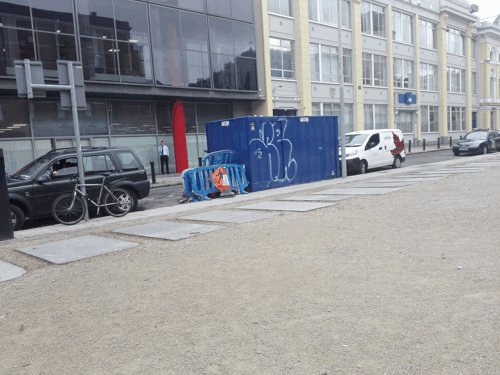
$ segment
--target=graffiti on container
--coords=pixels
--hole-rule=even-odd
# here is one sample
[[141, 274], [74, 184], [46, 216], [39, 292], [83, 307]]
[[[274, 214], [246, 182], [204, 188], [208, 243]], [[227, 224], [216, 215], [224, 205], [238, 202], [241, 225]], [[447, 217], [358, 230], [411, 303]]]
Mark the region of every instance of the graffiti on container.
[[268, 171], [269, 182], [288, 182], [293, 180], [297, 174], [297, 161], [292, 157], [293, 149], [293, 145], [290, 139], [286, 137], [287, 125], [287, 119], [281, 119], [275, 122], [267, 121], [263, 122], [257, 133], [257, 136], [249, 141], [249, 145], [254, 162], [253, 167], [263, 171]]

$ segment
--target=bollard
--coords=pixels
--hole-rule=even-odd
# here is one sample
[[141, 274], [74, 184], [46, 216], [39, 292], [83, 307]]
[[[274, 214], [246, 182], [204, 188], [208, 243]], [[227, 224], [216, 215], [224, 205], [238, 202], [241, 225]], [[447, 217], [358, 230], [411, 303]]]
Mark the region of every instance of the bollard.
[[462, 135], [460, 135], [460, 140], [462, 140]]
[[151, 168], [151, 172], [152, 184], [155, 184], [156, 182], [156, 178], [154, 164], [155, 164], [154, 161], [151, 161], [150, 164]]
[[3, 149], [0, 149], [0, 240], [8, 240], [14, 238], [10, 207], [8, 193], [7, 183], [5, 169], [5, 163], [3, 153]]
[[452, 145], [452, 138], [450, 135], [449, 140], [449, 146], [451, 149]]
[[202, 157], [198, 157], [198, 164], [200, 168], [202, 165]]
[[426, 147], [426, 140], [424, 139], [422, 140], [423, 144], [423, 151], [425, 151]]
[[411, 140], [409, 140], [408, 145], [408, 153], [411, 153]]
[[440, 149], [440, 137], [438, 137], [437, 142], [437, 148]]

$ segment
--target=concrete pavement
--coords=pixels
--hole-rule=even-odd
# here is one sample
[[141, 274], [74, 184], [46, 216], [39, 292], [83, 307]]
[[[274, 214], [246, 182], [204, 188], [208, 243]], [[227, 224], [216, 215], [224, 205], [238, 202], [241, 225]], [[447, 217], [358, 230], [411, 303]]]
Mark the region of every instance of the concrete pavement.
[[[202, 373], [213, 374], [371, 374], [375, 373], [414, 374], [495, 373], [500, 365], [499, 263], [496, 230], [500, 209], [500, 153], [385, 171], [265, 191], [229, 198], [132, 213], [123, 218], [101, 218], [70, 227], [59, 226], [21, 231], [14, 240], [0, 244], [0, 259], [27, 270], [23, 277], [0, 284], [0, 373], [92, 374], [97, 373], [158, 374]], [[161, 222], [192, 223], [195, 215], [241, 211], [250, 205], [305, 195], [324, 194], [329, 190], [364, 189], [378, 184], [400, 188], [378, 195], [357, 195], [320, 209], [307, 212], [275, 212], [274, 216], [243, 224], [218, 224], [221, 229], [175, 242], [114, 232], [123, 228]], [[137, 247], [63, 265], [54, 265], [18, 252], [22, 248], [90, 235], [138, 243]]]

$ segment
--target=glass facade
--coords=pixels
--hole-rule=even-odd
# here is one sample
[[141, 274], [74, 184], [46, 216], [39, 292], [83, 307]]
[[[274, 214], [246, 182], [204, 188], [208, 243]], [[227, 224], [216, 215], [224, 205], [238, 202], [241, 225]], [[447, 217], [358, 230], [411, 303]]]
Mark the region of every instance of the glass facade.
[[[150, 161], [154, 161], [158, 166], [156, 149], [159, 139], [164, 139], [171, 151], [171, 163], [175, 163], [172, 135], [172, 128], [170, 107], [172, 103], [161, 101], [148, 101], [89, 99], [87, 103], [87, 109], [78, 113], [83, 146], [105, 147], [112, 146], [123, 146], [132, 147], [138, 154], [144, 165], [148, 167]], [[22, 98], [0, 97], [0, 148], [19, 156], [18, 149], [23, 151], [23, 157], [9, 157], [7, 172], [12, 173], [27, 162], [53, 148], [73, 147], [73, 129], [71, 111], [61, 110], [59, 101], [49, 99], [30, 102]], [[198, 165], [198, 157], [202, 157], [206, 148], [205, 131], [205, 123], [218, 119], [231, 118], [231, 107], [229, 103], [213, 102], [184, 102], [187, 139], [193, 149], [188, 149], [189, 165], [193, 167]]]
[[13, 61], [19, 59], [28, 59], [42, 61], [46, 78], [57, 78], [57, 60], [82, 61], [85, 81], [89, 81], [208, 89], [258, 92], [253, 2], [234, 0], [152, 0], [148, 1], [128, 0], [8, 0], [0, 2], [0, 70], [0, 76], [14, 76]]
[[[181, 94], [168, 88], [188, 89], [192, 99], [184, 100], [189, 162], [190, 167], [196, 166], [206, 147], [204, 123], [209, 120], [232, 117], [232, 91], [241, 98], [241, 92], [253, 94], [252, 99], [258, 91], [256, 42], [253, 7], [253, 2], [232, 0], [0, 0], [0, 78], [13, 80], [14, 76], [14, 60], [27, 59], [42, 62], [46, 79], [57, 79], [57, 60], [81, 61], [86, 83], [97, 83], [99, 94], [87, 93], [87, 109], [78, 112], [82, 146], [131, 146], [137, 152], [146, 167], [151, 160], [157, 162], [155, 152], [159, 139], [164, 139], [171, 151], [170, 164], [175, 163], [172, 135], [171, 106]], [[49, 94], [47, 99], [26, 100], [17, 98], [6, 92], [0, 92], [0, 145], [8, 154], [8, 172], [13, 172], [28, 161], [54, 148], [73, 146], [73, 129], [71, 111], [62, 110], [57, 97]], [[137, 86], [137, 93], [156, 86], [164, 99], [151, 95], [136, 94], [132, 97], [120, 84]], [[204, 94], [196, 95], [194, 90], [204, 90]], [[131, 99], [123, 100], [125, 94]], [[219, 90], [230, 91], [218, 94]]]

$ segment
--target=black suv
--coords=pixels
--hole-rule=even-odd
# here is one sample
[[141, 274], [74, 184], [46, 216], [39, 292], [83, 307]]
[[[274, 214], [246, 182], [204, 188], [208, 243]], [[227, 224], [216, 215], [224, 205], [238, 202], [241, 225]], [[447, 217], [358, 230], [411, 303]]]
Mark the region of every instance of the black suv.
[[[73, 190], [78, 174], [76, 148], [53, 150], [31, 162], [7, 178], [12, 221], [15, 231], [22, 228], [26, 218], [35, 219], [52, 216], [52, 202], [62, 194]], [[139, 200], [149, 195], [150, 183], [143, 165], [133, 151], [127, 148], [83, 148], [82, 150], [85, 178], [85, 183], [101, 183], [103, 174], [107, 175], [106, 180], [109, 185], [126, 189], [130, 197], [131, 211], [136, 209]], [[97, 198], [98, 188], [87, 188], [87, 193], [91, 196]]]

